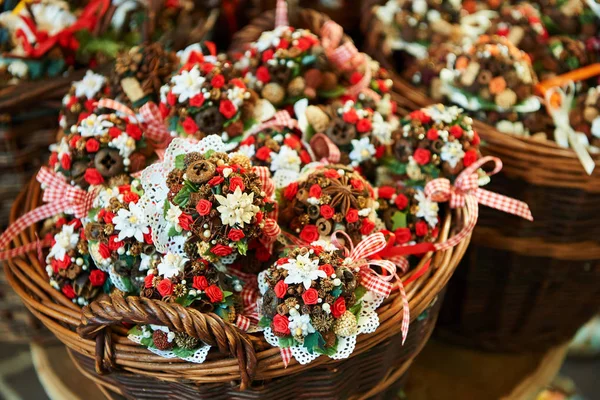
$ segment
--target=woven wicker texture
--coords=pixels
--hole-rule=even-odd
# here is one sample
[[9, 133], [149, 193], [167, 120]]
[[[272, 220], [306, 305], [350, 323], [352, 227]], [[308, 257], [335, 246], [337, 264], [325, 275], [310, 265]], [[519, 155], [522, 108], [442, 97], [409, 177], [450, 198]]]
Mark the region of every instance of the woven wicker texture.
[[[600, 306], [600, 243], [597, 239], [600, 225], [600, 155], [593, 156], [597, 167], [591, 176], [586, 175], [573, 150], [558, 147], [553, 141], [542, 142], [501, 133], [483, 121], [474, 121], [474, 127], [483, 139], [482, 153], [502, 158], [504, 169], [493, 178], [487, 189], [527, 202], [536, 221], [532, 223], [482, 206], [478, 225], [474, 232], [469, 254], [462, 262], [459, 270], [451, 282], [441, 314], [438, 331], [443, 337], [460, 343], [492, 350], [515, 350], [546, 349], [569, 339], [580, 325], [595, 314]], [[435, 102], [394, 73], [395, 65], [393, 56], [383, 45], [384, 25], [371, 13], [371, 6], [383, 3], [377, 0], [365, 1], [361, 27], [366, 34], [365, 49], [395, 76], [394, 89], [402, 109], [416, 109]]]

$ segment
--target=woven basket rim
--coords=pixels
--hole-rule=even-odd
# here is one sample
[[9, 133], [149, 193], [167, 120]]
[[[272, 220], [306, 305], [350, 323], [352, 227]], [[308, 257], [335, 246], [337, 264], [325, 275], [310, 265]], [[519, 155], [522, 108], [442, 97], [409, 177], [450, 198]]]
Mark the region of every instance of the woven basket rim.
[[[95, 357], [97, 341], [82, 338], [74, 331], [82, 321], [81, 309], [49, 284], [44, 266], [39, 263], [34, 251], [22, 257], [11, 259], [5, 264], [5, 270], [9, 283], [34, 315], [69, 348], [91, 358]], [[112, 352], [115, 366], [127, 371], [167, 380], [189, 380], [199, 383], [223, 383], [241, 379], [239, 367], [235, 358], [216, 356], [214, 351], [209, 354], [209, 359], [202, 364], [195, 364], [176, 359], [166, 359], [152, 353], [127, 339], [127, 328], [113, 326], [111, 339], [114, 346], [107, 346], [104, 352]], [[414, 270], [401, 277], [406, 280], [431, 259], [431, 265], [427, 272], [406, 286], [412, 320], [416, 319], [431, 303], [446, 284], [467, 248], [470, 238], [470, 234], [454, 248], [442, 252], [428, 253]], [[339, 363], [323, 355], [310, 364], [302, 365], [293, 359], [285, 369], [278, 348], [269, 347], [259, 333], [248, 336], [256, 349], [257, 363], [255, 379], [268, 379], [291, 374], [319, 365]], [[400, 297], [395, 291], [378, 310], [381, 325], [374, 333], [359, 336], [353, 357], [391, 337], [400, 333], [402, 304]], [[11, 211], [11, 222], [24, 213], [38, 206], [41, 202], [41, 187], [33, 179], [28, 187], [23, 190], [16, 200]], [[459, 209], [447, 214], [440, 233], [440, 241], [455, 233], [457, 226], [465, 222], [466, 209]], [[15, 246], [36, 241], [36, 228], [32, 226], [11, 243]], [[106, 354], [99, 354], [100, 359]]]

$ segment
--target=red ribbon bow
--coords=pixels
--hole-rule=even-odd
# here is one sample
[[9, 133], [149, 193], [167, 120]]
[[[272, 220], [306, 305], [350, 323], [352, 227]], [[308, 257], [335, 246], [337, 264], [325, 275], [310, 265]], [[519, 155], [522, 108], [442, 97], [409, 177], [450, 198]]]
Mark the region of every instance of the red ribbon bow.
[[237, 315], [235, 325], [242, 330], [247, 331], [253, 323], [255, 325], [259, 322], [258, 307], [258, 300], [259, 296], [257, 276], [252, 274], [245, 273], [237, 269], [231, 268], [228, 271], [231, 275], [243, 281], [243, 288], [240, 294], [242, 301], [243, 309], [241, 313]]
[[281, 128], [285, 127], [292, 130], [295, 129], [299, 129], [298, 121], [292, 118], [287, 110], [282, 110], [275, 113], [273, 117], [267, 121], [260, 123], [247, 132], [246, 136], [262, 131], [269, 128]]
[[[5, 232], [0, 236], [0, 248], [5, 249], [13, 239], [27, 228], [35, 223], [63, 212], [72, 211], [77, 218], [82, 218], [86, 216], [96, 196], [96, 190], [92, 189], [90, 193], [69, 184], [64, 177], [50, 170], [46, 167], [42, 167], [38, 173], [36, 179], [42, 184], [42, 188], [44, 188], [43, 201], [48, 203], [33, 210], [26, 213], [9, 226]], [[43, 246], [49, 246], [51, 241], [45, 240], [41, 243], [38, 241], [6, 251], [0, 252], [0, 260], [16, 257]]]
[[[281, 232], [281, 229], [277, 222], [278, 210], [277, 203], [274, 203], [274, 207], [272, 211], [265, 216], [264, 225], [262, 231], [262, 235], [260, 239], [261, 243], [271, 252], [273, 244]], [[260, 179], [262, 188], [265, 193], [265, 199], [271, 199], [275, 191], [275, 186], [271, 178], [270, 170], [266, 167], [254, 166], [253, 171]]]

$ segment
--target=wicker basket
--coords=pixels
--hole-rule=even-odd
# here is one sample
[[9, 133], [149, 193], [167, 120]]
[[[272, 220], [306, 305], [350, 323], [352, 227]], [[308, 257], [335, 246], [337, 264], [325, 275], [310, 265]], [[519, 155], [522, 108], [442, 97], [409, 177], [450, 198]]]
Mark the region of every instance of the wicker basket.
[[[469, 252], [451, 283], [441, 312], [438, 332], [444, 337], [468, 345], [499, 351], [542, 350], [568, 340], [582, 324], [594, 315], [600, 305], [600, 243], [597, 239], [600, 225], [600, 156], [594, 156], [596, 167], [593, 175], [587, 176], [573, 150], [562, 148], [550, 141], [542, 142], [501, 133], [483, 121], [474, 121], [474, 127], [483, 140], [482, 153], [502, 158], [504, 166], [502, 172], [494, 176], [488, 189], [528, 202], [535, 219], [533, 223], [483, 207]], [[393, 74], [395, 64], [393, 55], [383, 47], [384, 26], [372, 13], [372, 6], [381, 1], [366, 1], [361, 28], [366, 34], [366, 50]], [[395, 74], [394, 87], [404, 108], [419, 108], [435, 102]]]

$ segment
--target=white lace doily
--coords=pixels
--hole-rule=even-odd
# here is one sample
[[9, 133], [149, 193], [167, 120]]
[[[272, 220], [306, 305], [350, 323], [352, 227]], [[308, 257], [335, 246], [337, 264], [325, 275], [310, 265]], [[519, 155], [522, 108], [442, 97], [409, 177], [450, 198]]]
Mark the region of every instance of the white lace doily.
[[[379, 327], [379, 319], [376, 310], [382, 303], [385, 298], [370, 291], [367, 291], [361, 300], [362, 304], [361, 310], [357, 319], [357, 334], [352, 336], [344, 337], [338, 336], [338, 343], [337, 352], [328, 357], [336, 360], [348, 358], [352, 353], [355, 347], [358, 335], [372, 333]], [[306, 364], [311, 362], [321, 355], [316, 353], [311, 354], [305, 347], [298, 345], [290, 347], [293, 357], [301, 364]], [[279, 347], [279, 338], [273, 333], [271, 328], [268, 327], [264, 329], [265, 340], [271, 345], [275, 347]], [[258, 282], [260, 293], [263, 294], [267, 291], [268, 285], [265, 280], [266, 271], [262, 271], [258, 276]]]
[[[205, 360], [211, 347], [202, 342], [202, 344], [193, 354], [192, 356], [181, 358], [177, 356], [174, 352], [170, 350], [166, 351], [150, 347], [147, 347], [148, 350], [155, 354], [165, 358], [179, 358], [189, 362], [202, 364]], [[141, 342], [144, 337], [140, 335], [135, 335], [129, 334], [127, 338], [138, 344], [141, 344]], [[161, 330], [166, 333], [169, 333], [169, 329], [163, 326], [149, 325], [154, 330]]]
[[140, 207], [144, 210], [144, 214], [152, 230], [152, 237], [157, 251], [164, 254], [169, 252], [180, 255], [184, 254], [183, 246], [186, 240], [186, 235], [178, 235], [169, 237], [170, 223], [165, 220], [163, 213], [164, 206], [169, 190], [166, 183], [168, 175], [175, 167], [175, 160], [178, 155], [194, 152], [205, 153], [209, 150], [217, 152], [226, 152], [226, 146], [218, 135], [210, 135], [197, 142], [181, 138], [174, 138], [165, 152], [164, 161], [151, 165], [142, 171], [142, 184], [144, 192], [139, 201]]

